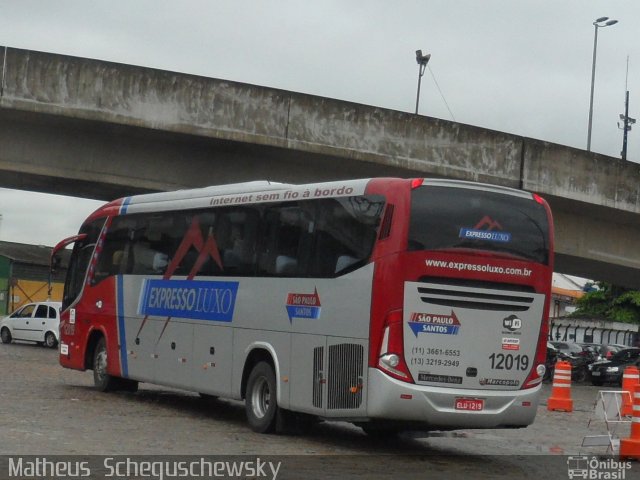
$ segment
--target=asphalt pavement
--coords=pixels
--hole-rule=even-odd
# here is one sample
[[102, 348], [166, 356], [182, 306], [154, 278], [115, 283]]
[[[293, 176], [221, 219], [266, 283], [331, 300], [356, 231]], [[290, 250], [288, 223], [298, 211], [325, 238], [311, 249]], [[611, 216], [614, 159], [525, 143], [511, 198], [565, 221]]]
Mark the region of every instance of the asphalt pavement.
[[[5, 462], [9, 456], [146, 455], [166, 457], [175, 456], [233, 456], [237, 458], [270, 458], [285, 461], [279, 478], [431, 478], [425, 472], [444, 477], [472, 479], [567, 478], [567, 461], [576, 456], [595, 458], [612, 452], [605, 446], [583, 447], [584, 436], [606, 435], [610, 431], [621, 438], [629, 435], [630, 423], [607, 424], [595, 414], [601, 391], [620, 390], [609, 386], [599, 388], [586, 384], [572, 385], [573, 412], [550, 412], [545, 404], [551, 392], [551, 384], [543, 384], [543, 400], [534, 423], [525, 429], [471, 430], [404, 434], [397, 438], [375, 439], [369, 437], [359, 428], [345, 422], [323, 422], [307, 434], [295, 436], [255, 434], [247, 426], [242, 402], [224, 400], [206, 401], [189, 392], [142, 384], [138, 393], [99, 393], [92, 388], [92, 372], [80, 372], [63, 369], [57, 364], [57, 351], [27, 344], [0, 345], [0, 454]], [[628, 471], [624, 479], [632, 478], [637, 471]], [[0, 464], [0, 478], [7, 477]]]

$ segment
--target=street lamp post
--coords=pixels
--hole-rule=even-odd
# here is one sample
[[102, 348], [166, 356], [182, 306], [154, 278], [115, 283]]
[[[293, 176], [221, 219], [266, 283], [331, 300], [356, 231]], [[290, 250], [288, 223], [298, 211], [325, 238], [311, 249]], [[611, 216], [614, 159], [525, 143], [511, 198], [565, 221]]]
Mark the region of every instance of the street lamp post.
[[592, 72], [591, 85], [590, 98], [589, 119], [588, 128], [587, 151], [591, 151], [591, 137], [593, 113], [594, 83], [595, 85], [596, 58], [597, 46], [598, 28], [610, 26], [619, 22], [616, 20], [611, 20], [607, 17], [600, 17], [593, 22], [594, 28], [594, 46], [593, 51]]
[[421, 50], [416, 50], [416, 60], [419, 66], [419, 70], [417, 92], [416, 105], [415, 114], [418, 115], [419, 101], [420, 95], [421, 79], [423, 75], [427, 65], [432, 55], [428, 54], [423, 55]]

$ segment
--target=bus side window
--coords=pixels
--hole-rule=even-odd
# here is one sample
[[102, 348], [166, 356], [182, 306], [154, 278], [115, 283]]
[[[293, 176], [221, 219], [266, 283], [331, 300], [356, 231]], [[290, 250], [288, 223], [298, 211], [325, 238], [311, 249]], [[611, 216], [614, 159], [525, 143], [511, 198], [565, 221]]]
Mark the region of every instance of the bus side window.
[[335, 277], [349, 272], [365, 263], [371, 254], [375, 240], [380, 217], [384, 206], [384, 198], [360, 196], [332, 199], [317, 200], [317, 224], [314, 240], [312, 258], [309, 271], [309, 276], [326, 277]]
[[151, 244], [147, 242], [138, 242], [134, 244], [132, 249], [134, 261], [133, 268], [131, 273], [136, 274], [158, 275], [163, 274], [169, 263], [169, 258], [167, 254], [157, 250], [151, 246]]
[[[233, 276], [255, 276], [256, 252], [256, 245], [260, 219], [259, 211], [254, 208], [247, 208], [223, 210], [220, 214], [219, 223], [216, 227], [216, 237], [223, 266], [222, 275]], [[220, 223], [224, 224], [224, 228], [219, 229]]]
[[177, 258], [179, 251], [186, 239], [186, 237], [195, 223], [199, 228], [203, 243], [208, 233], [212, 228], [215, 218], [215, 214], [207, 212], [205, 213], [197, 211], [195, 212], [180, 212], [175, 214], [173, 228], [169, 229], [163, 233], [163, 240], [170, 264], [174, 261], [177, 261], [171, 273], [174, 276], [188, 276], [191, 272], [199, 256], [199, 251], [192, 244], [188, 250], [181, 258]]
[[304, 234], [309, 231], [312, 222], [298, 204], [289, 203], [274, 207], [265, 212], [264, 221], [264, 232], [259, 249], [258, 266], [260, 274], [270, 276], [291, 276], [304, 274], [300, 266], [302, 258], [302, 239]]
[[127, 273], [128, 247], [129, 224], [116, 218], [109, 227], [105, 236], [103, 248], [98, 260], [92, 281], [94, 285], [98, 283], [109, 276]]
[[184, 226], [184, 219], [177, 215], [161, 215], [153, 214], [140, 218], [135, 232], [131, 237], [132, 243], [130, 253], [133, 259], [130, 273], [146, 275], [160, 275], [164, 274], [177, 247], [177, 240], [183, 237], [186, 230]]

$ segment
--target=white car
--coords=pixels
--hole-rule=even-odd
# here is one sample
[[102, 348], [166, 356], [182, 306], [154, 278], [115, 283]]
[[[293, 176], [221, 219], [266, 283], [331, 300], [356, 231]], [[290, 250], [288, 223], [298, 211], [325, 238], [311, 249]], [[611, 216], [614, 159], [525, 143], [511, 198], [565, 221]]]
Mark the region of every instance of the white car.
[[59, 327], [61, 302], [36, 302], [24, 305], [10, 315], [3, 318], [0, 322], [0, 337], [3, 343], [7, 344], [15, 340], [30, 341], [45, 345], [50, 348], [54, 348], [57, 346], [59, 337]]

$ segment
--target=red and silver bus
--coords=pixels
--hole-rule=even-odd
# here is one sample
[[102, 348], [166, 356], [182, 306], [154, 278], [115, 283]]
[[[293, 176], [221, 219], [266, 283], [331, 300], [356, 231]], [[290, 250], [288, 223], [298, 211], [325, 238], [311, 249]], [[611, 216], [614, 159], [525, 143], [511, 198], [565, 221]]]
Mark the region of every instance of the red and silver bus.
[[138, 381], [164, 385], [209, 395], [245, 400], [248, 423], [257, 432], [269, 432], [294, 422], [318, 418], [351, 421], [371, 434], [409, 429], [435, 429], [523, 427], [535, 420], [544, 369], [553, 257], [553, 228], [549, 206], [539, 195], [503, 187], [451, 180], [379, 178], [303, 185], [255, 182], [127, 197], [104, 205], [85, 221], [77, 235], [61, 242], [54, 251], [75, 242], [64, 291], [59, 362], [65, 367], [80, 370], [92, 369], [98, 390], [137, 390]]

